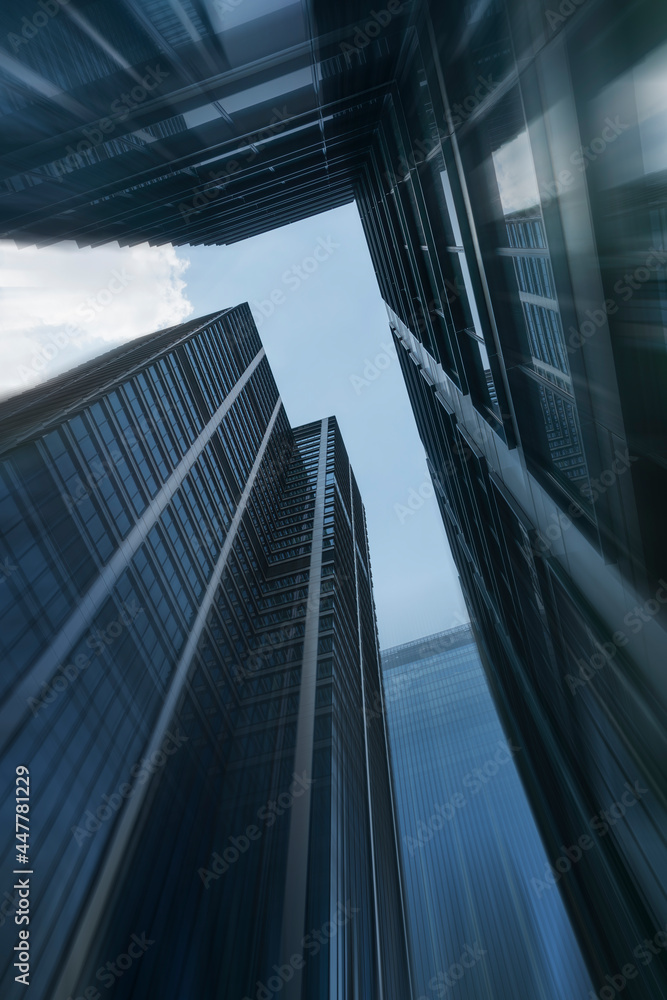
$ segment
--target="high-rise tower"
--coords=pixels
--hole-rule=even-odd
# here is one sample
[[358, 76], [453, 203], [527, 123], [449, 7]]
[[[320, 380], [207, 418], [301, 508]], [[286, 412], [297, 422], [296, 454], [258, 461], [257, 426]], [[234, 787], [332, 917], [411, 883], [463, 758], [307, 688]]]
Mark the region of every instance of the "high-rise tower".
[[573, 866], [568, 857], [552, 859], [552, 873], [515, 765], [523, 748], [505, 739], [469, 624], [382, 651], [382, 664], [388, 732], [395, 788], [397, 822], [404, 875], [408, 931], [411, 945], [414, 998], [430, 1000], [451, 995], [464, 1000], [560, 1000], [563, 996], [584, 1000], [592, 985], [556, 884], [562, 877], [560, 868]]
[[[391, 793], [382, 717], [365, 709], [380, 697], [379, 663], [364, 508], [334, 417], [291, 430], [247, 304], [137, 340], [1, 405], [0, 510], [5, 577], [0, 595], [4, 667], [0, 708], [4, 772], [12, 781], [16, 765], [29, 766], [30, 982], [38, 996], [98, 996], [113, 985], [116, 996], [322, 997], [405, 997], [409, 994]], [[3, 996], [22, 996], [11, 956], [18, 930], [11, 918], [1, 926]], [[9, 898], [15, 850], [12, 797], [3, 796], [2, 823]]]

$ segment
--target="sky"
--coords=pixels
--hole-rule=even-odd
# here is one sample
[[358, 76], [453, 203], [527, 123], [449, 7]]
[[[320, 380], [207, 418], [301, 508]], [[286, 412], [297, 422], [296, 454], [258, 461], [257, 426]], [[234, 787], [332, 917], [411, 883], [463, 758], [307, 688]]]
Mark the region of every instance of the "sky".
[[229, 246], [215, 247], [120, 247], [116, 244], [81, 251], [70, 243], [42, 249], [16, 248], [12, 242], [0, 242], [0, 390], [4, 396], [44, 381], [119, 344], [159, 329], [248, 300], [292, 426], [335, 415], [338, 420], [366, 508], [380, 641], [383, 649], [463, 623], [468, 615], [426, 467], [426, 461], [391, 338], [386, 309], [381, 298], [356, 206], [352, 204]]

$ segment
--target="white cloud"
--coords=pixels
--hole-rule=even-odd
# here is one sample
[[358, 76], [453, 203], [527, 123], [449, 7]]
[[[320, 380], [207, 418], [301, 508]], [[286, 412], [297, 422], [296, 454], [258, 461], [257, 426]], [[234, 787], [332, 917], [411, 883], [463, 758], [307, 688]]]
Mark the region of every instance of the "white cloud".
[[79, 249], [71, 244], [60, 244], [53, 247], [17, 249], [11, 242], [0, 242], [0, 391], [5, 394], [39, 383], [115, 346], [156, 330], [182, 322], [195, 311], [187, 297], [184, 276], [190, 261], [179, 257], [171, 245], [153, 248], [146, 244], [125, 248], [114, 244], [92, 249]]

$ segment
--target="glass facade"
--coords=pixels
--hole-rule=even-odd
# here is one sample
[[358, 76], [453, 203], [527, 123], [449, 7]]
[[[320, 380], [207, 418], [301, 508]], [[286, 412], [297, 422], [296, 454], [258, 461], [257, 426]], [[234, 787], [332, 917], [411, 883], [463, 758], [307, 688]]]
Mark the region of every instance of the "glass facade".
[[[0, 707], [5, 784], [2, 801], [3, 871], [13, 871], [14, 767], [28, 764], [33, 792], [30, 841], [32, 989], [41, 997], [100, 996], [113, 985], [115, 996], [263, 996], [273, 988], [287, 997], [403, 997], [408, 976], [384, 728], [363, 710], [381, 689], [364, 510], [335, 418], [291, 430], [247, 304], [142, 339], [1, 405], [0, 514], [7, 577], [0, 593], [5, 664]], [[14, 910], [1, 924], [3, 996], [22, 996], [13, 966]]]
[[453, 995], [465, 1000], [551, 1000], [587, 997], [591, 984], [563, 903], [553, 882], [543, 882], [547, 859], [514, 760], [522, 749], [505, 738], [491, 695], [470, 626], [464, 626], [383, 651], [382, 669], [411, 948], [414, 997], [421, 1000]]
[[[514, 0], [389, 3], [373, 12], [356, 3], [298, 3], [135, 0], [116, 5], [94, 0], [28, 16], [20, 0], [7, 0], [0, 14], [6, 54], [0, 56], [0, 235], [22, 242], [226, 244], [356, 199], [449, 537], [504, 727], [526, 748], [522, 776], [550, 856], [585, 833], [590, 817], [609, 808], [634, 781], [651, 790], [561, 886], [599, 990], [641, 942], [660, 932], [667, 918], [667, 701], [664, 680], [667, 620], [667, 491], [665, 165], [667, 7], [658, 0], [588, 0], [584, 3]], [[94, 547], [67, 549], [72, 582], [36, 549], [26, 564], [37, 582], [48, 572], [63, 585], [40, 592], [49, 606], [38, 628], [47, 631], [104, 554], [153, 488], [139, 479], [136, 455], [129, 464], [113, 526], [84, 499], [74, 509]], [[625, 985], [629, 998], [667, 994], [667, 977], [653, 961]], [[22, 609], [6, 624], [20, 660], [40, 644]], [[167, 605], [155, 642], [177, 642], [181, 610]], [[167, 466], [181, 446], [177, 433], [155, 443]], [[74, 465], [72, 487], [83, 495], [89, 488]], [[98, 464], [100, 497], [111, 485]], [[225, 461], [237, 462], [231, 437]]]

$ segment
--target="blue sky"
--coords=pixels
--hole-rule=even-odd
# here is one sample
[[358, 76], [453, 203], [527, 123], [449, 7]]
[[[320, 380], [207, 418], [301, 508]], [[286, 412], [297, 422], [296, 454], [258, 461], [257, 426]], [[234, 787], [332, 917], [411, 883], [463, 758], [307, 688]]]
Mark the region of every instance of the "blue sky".
[[84, 251], [62, 245], [42, 250], [1, 245], [3, 319], [0, 328], [0, 385], [6, 393], [39, 382], [125, 341], [183, 320], [249, 301], [292, 426], [332, 415], [337, 416], [366, 507], [381, 646], [395, 645], [463, 622], [468, 616], [426, 469], [426, 462], [391, 339], [386, 310], [378, 288], [356, 207], [349, 205], [226, 247], [120, 248], [115, 245]]

